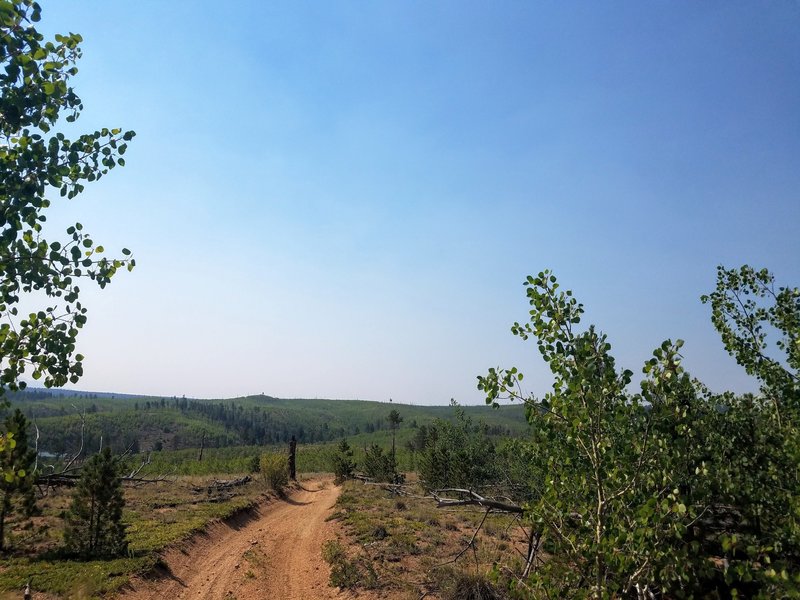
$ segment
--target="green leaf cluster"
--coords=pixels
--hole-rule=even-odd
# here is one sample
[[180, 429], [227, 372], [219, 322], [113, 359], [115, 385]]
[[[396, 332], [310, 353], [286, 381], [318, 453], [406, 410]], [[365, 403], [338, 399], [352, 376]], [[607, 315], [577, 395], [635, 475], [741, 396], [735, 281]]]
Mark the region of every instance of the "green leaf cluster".
[[[0, 373], [0, 391], [25, 387], [20, 378], [27, 372], [48, 387], [77, 382], [83, 372], [81, 354], [75, 354], [76, 335], [86, 322], [86, 310], [80, 302], [80, 280], [89, 280], [104, 288], [120, 268], [132, 269], [135, 263], [127, 249], [122, 249], [123, 258], [108, 258], [79, 222], [67, 229], [65, 240], [52, 240], [45, 236], [46, 213], [54, 193], [71, 199], [84, 190], [85, 183], [97, 181], [117, 165], [124, 165], [123, 156], [135, 132], [104, 128], [72, 139], [54, 130], [62, 116], [67, 123], [77, 120], [84, 106], [70, 84], [76, 74], [82, 38], [77, 34], [57, 35], [49, 42], [34, 28], [42, 13], [39, 4], [30, 0], [0, 2], [0, 175]], [[19, 313], [18, 304], [26, 293], [46, 298], [47, 305], [26, 315]]]
[[[609, 598], [652, 594], [678, 598], [743, 596], [767, 598], [797, 593], [800, 571], [798, 536], [798, 406], [797, 351], [800, 338], [800, 295], [796, 289], [773, 289], [771, 274], [744, 267], [738, 271], [719, 270], [717, 290], [703, 300], [712, 303], [714, 321], [728, 349], [747, 370], [763, 382], [760, 396], [713, 395], [682, 368], [681, 341], [664, 341], [645, 363], [639, 392], [629, 391], [633, 372], [617, 368], [607, 336], [592, 326], [580, 329], [583, 307], [569, 291], [561, 291], [554, 275], [547, 270], [524, 282], [531, 307], [529, 323], [515, 323], [511, 331], [524, 339], [534, 336], [540, 353], [554, 376], [552, 391], [538, 399], [522, 392], [522, 374], [516, 369], [492, 369], [477, 382], [490, 404], [505, 399], [525, 401], [532, 439], [518, 444], [515, 453], [530, 462], [526, 467], [514, 462], [514, 476], [528, 478], [524, 486], [525, 516], [542, 534], [542, 547], [549, 559], [535, 563], [523, 595], [547, 597], [555, 591], [563, 598]], [[768, 329], [778, 337], [776, 347], [787, 355], [780, 359], [766, 356]]]

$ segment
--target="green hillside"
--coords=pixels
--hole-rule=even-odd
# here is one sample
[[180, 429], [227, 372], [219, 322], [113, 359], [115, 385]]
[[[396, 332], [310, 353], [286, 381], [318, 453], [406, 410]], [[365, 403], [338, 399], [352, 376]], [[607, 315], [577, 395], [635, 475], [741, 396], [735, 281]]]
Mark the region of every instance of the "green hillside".
[[[231, 399], [199, 399], [102, 395], [90, 393], [66, 394], [62, 391], [31, 390], [11, 396], [12, 407], [18, 407], [39, 427], [39, 450], [56, 454], [72, 452], [79, 447], [83, 420], [86, 448], [98, 448], [103, 443], [118, 452], [130, 447], [135, 451], [178, 450], [201, 447], [215, 448], [285, 444], [293, 435], [303, 444], [321, 444], [349, 436], [359, 447], [374, 442], [385, 444], [389, 440], [387, 416], [390, 410], [397, 409], [404, 418], [397, 433], [400, 444], [412, 437], [415, 429], [438, 418], [452, 419], [454, 412], [451, 406], [417, 406], [357, 400], [301, 399], [281, 399], [262, 395]], [[494, 409], [482, 406], [463, 407], [466, 414], [475, 420], [485, 422], [491, 435], [521, 435], [527, 427], [522, 406], [514, 405]]]

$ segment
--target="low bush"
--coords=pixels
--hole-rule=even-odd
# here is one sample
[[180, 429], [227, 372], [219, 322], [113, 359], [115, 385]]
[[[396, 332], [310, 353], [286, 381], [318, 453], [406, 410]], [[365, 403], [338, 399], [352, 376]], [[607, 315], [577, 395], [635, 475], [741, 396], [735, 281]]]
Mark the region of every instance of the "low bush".
[[323, 558], [331, 567], [330, 580], [330, 586], [345, 589], [353, 589], [359, 586], [366, 588], [372, 588], [376, 586], [377, 576], [371, 565], [361, 565], [358, 560], [350, 559], [347, 555], [342, 545], [337, 540], [330, 540], [324, 544], [322, 552]]
[[263, 453], [260, 459], [260, 471], [266, 484], [273, 490], [281, 494], [288, 484], [288, 460], [285, 455], [276, 453]]
[[501, 591], [496, 588], [486, 575], [457, 571], [449, 583], [445, 585], [444, 592], [442, 596], [443, 600], [501, 600], [506, 597]]
[[260, 458], [257, 454], [250, 459], [248, 460], [247, 465], [248, 469], [250, 473], [260, 473]]

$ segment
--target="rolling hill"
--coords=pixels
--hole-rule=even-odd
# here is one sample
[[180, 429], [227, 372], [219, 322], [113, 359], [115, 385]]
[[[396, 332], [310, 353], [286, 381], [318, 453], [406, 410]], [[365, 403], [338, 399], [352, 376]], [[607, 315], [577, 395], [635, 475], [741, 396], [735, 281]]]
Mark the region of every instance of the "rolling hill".
[[[284, 399], [261, 395], [229, 399], [204, 399], [124, 396], [83, 392], [67, 395], [61, 390], [51, 394], [49, 390], [33, 389], [11, 395], [11, 406], [21, 409], [39, 428], [39, 449], [55, 454], [73, 452], [79, 447], [82, 427], [87, 448], [99, 447], [102, 442], [118, 452], [130, 447], [135, 451], [207, 447], [256, 446], [286, 443], [294, 434], [299, 442], [307, 444], [331, 442], [343, 437], [353, 438], [359, 443], [388, 440], [388, 423], [386, 418], [390, 410], [396, 409], [403, 418], [398, 435], [399, 440], [410, 438], [416, 428], [438, 419], [452, 419], [454, 414], [452, 406], [420, 406], [357, 400], [304, 399]], [[492, 435], [517, 436], [528, 430], [523, 408], [517, 404], [494, 409], [482, 406], [463, 406], [465, 413], [475, 421], [483, 421]]]

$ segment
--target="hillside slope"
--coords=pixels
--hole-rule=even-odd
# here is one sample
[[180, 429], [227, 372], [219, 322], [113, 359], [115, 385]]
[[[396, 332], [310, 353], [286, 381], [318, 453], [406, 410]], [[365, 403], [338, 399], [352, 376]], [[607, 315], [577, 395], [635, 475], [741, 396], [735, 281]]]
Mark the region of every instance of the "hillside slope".
[[[281, 399], [262, 395], [231, 399], [200, 399], [95, 395], [89, 392], [68, 397], [63, 391], [51, 395], [45, 390], [33, 390], [11, 396], [12, 407], [18, 407], [38, 426], [40, 434], [39, 445], [41, 450], [57, 454], [73, 451], [79, 446], [82, 429], [87, 448], [99, 447], [101, 440], [117, 452], [130, 447], [135, 451], [213, 447], [283, 444], [293, 436], [301, 443], [317, 443], [334, 441], [342, 437], [356, 437], [364, 443], [369, 440], [382, 441], [388, 439], [388, 423], [386, 418], [390, 410], [397, 410], [403, 419], [398, 436], [400, 440], [409, 438], [413, 430], [438, 418], [453, 419], [454, 412], [451, 406], [417, 406], [357, 400], [302, 399]], [[472, 420], [485, 422], [491, 435], [518, 436], [527, 430], [523, 407], [516, 405], [493, 409], [482, 406], [462, 407]]]

